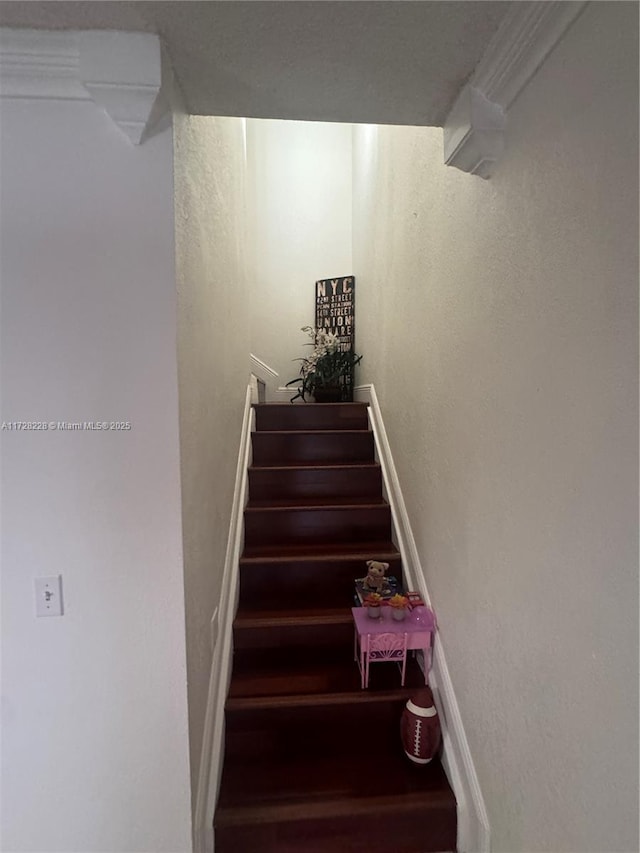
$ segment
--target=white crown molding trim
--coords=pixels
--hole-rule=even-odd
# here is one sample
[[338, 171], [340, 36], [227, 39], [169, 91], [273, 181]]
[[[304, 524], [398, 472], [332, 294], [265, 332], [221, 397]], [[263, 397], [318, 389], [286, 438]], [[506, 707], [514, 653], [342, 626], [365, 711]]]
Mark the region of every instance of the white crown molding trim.
[[504, 131], [506, 124], [506, 115], [500, 106], [488, 100], [479, 89], [466, 85], [448, 116], [444, 129], [445, 164], [484, 178], [490, 177], [504, 149]]
[[541, 2], [523, 2], [513, 3], [475, 70], [471, 84], [481, 90], [488, 99], [500, 105], [504, 110], [508, 110], [574, 21], [586, 6], [586, 0], [578, 2], [561, 0], [546, 1]]
[[0, 96], [7, 98], [92, 101], [104, 110], [131, 142], [139, 145], [152, 130], [166, 127], [167, 102], [160, 95], [162, 81], [160, 40], [155, 34], [107, 31], [57, 32], [33, 30], [16, 30], [1, 28], [0, 33]]
[[444, 163], [466, 172], [486, 178], [490, 177], [503, 151], [506, 113], [571, 25], [586, 6], [586, 0], [564, 2], [557, 0], [513, 3], [488, 46], [473, 75], [454, 104], [444, 124]]
[[134, 144], [140, 144], [161, 88], [162, 81], [160, 40], [157, 35], [146, 33], [133, 33], [110, 31], [86, 31], [79, 34], [80, 61], [79, 66], [80, 79], [97, 105], [101, 106]]
[[[436, 632], [431, 670], [429, 680], [440, 719], [443, 739], [443, 765], [456, 798], [458, 825], [457, 849], [463, 853], [490, 853], [490, 825], [485, 805], [439, 634]], [[381, 467], [385, 494], [391, 509], [394, 536], [398, 546], [406, 579], [413, 589], [419, 590], [427, 604], [432, 605], [430, 597], [407, 510], [374, 386], [370, 384], [358, 386], [354, 389], [354, 399], [368, 403], [369, 420], [374, 436], [376, 455]]]
[[75, 100], [90, 100], [90, 96], [83, 86], [78, 76], [79, 62], [78, 34], [71, 32], [53, 32], [34, 30], [18, 30], [0, 28], [0, 96], [4, 98]]

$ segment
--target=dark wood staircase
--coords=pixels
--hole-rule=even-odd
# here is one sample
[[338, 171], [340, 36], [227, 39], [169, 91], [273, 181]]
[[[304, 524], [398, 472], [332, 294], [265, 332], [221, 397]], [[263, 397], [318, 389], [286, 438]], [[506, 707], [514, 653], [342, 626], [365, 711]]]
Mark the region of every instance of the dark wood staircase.
[[353, 654], [352, 600], [354, 578], [364, 576], [369, 558], [390, 562], [389, 574], [402, 575], [400, 554], [391, 540], [391, 510], [383, 498], [380, 467], [375, 461], [365, 404], [257, 404], [248, 500], [245, 515], [245, 546], [240, 562], [240, 600], [234, 627], [233, 671], [226, 708], [225, 757], [215, 824], [216, 853], [439, 853], [456, 850], [456, 802], [437, 758], [427, 767], [413, 767], [403, 754], [399, 734], [400, 715], [406, 698], [424, 683], [414, 659], [407, 666], [407, 686], [401, 689], [398, 669], [392, 664], [373, 666], [369, 690], [362, 690]]

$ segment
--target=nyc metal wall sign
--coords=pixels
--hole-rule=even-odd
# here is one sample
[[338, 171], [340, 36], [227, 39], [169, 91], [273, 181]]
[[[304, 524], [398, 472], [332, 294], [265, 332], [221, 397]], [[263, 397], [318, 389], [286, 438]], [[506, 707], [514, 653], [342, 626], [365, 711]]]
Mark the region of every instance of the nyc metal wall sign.
[[355, 302], [355, 280], [353, 276], [338, 278], [316, 281], [316, 317], [315, 324], [317, 328], [323, 328], [338, 335], [341, 350], [346, 351], [353, 349], [355, 332], [354, 314]]
[[[315, 326], [331, 332], [338, 336], [340, 351], [345, 352], [353, 352], [355, 341], [355, 280], [353, 276], [316, 280], [316, 307]], [[353, 369], [342, 383], [342, 401], [353, 399]]]

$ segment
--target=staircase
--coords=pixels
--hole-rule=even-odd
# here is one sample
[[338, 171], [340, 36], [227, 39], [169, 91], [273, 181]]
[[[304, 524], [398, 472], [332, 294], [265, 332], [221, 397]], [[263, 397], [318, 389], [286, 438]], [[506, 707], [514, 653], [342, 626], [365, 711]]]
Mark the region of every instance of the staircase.
[[366, 404], [257, 404], [248, 503], [245, 513], [245, 546], [240, 562], [240, 600], [234, 627], [233, 671], [226, 708], [225, 758], [215, 822], [216, 853], [431, 853], [456, 849], [456, 802], [437, 758], [427, 767], [413, 767], [401, 751], [398, 725], [405, 699], [425, 682], [415, 660], [408, 661], [406, 687], [401, 689], [398, 670], [392, 663], [372, 666], [369, 690], [361, 690], [359, 671], [353, 659], [352, 599], [354, 578], [364, 576], [369, 558], [390, 562], [389, 574], [401, 575], [400, 554], [391, 540], [391, 511], [382, 496], [381, 470], [374, 460], [373, 436], [368, 427]]

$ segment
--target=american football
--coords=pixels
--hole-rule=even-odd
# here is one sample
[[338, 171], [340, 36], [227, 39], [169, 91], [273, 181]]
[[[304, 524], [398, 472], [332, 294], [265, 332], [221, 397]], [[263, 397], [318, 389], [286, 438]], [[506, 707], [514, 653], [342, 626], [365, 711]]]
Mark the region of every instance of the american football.
[[401, 720], [401, 737], [404, 750], [408, 758], [416, 764], [423, 765], [428, 764], [436, 753], [440, 745], [441, 735], [440, 723], [434, 703], [431, 689], [427, 687], [407, 701]]

